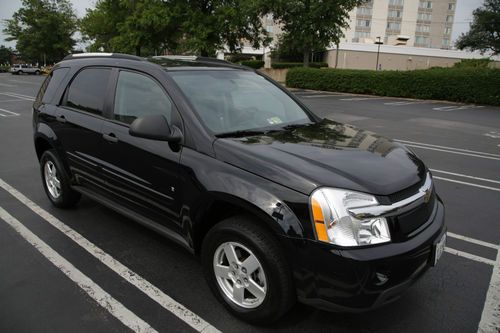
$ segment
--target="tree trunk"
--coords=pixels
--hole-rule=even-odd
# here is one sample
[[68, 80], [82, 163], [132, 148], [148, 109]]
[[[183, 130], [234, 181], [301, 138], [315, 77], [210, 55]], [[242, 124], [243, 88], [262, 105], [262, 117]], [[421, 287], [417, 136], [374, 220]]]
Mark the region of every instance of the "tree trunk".
[[304, 47], [303, 60], [303, 66], [305, 67], [309, 67], [309, 63], [310, 49], [309, 47]]
[[200, 55], [203, 57], [209, 57], [209, 54], [207, 50], [205, 49], [201, 49], [200, 51]]
[[140, 46], [136, 46], [135, 49], [136, 56], [140, 56], [141, 54], [141, 48]]

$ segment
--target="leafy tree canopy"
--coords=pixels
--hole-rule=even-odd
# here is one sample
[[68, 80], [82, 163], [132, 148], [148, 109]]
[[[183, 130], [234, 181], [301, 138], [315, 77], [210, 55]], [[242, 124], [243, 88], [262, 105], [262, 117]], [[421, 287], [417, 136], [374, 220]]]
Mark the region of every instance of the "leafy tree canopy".
[[125, 0], [98, 0], [95, 9], [87, 10], [87, 14], [81, 21], [80, 26], [84, 40], [92, 41], [90, 49], [94, 51], [100, 50], [104, 51], [130, 53], [151, 55], [165, 47], [174, 48], [179, 37], [179, 23], [176, 21], [180, 15], [178, 6], [172, 5], [170, 1], [154, 0], [139, 0], [135, 1]]
[[3, 45], [1, 45], [0, 48], [0, 64], [10, 64], [11, 58], [12, 53], [13, 55], [13, 50], [9, 47], [7, 47]]
[[484, 5], [473, 12], [473, 21], [468, 32], [460, 36], [456, 43], [457, 48], [462, 49], [478, 50], [482, 53], [489, 51], [493, 52], [494, 55], [500, 54], [500, 0], [485, 0]]
[[71, 4], [68, 0], [22, 0], [22, 7], [14, 13], [12, 19], [5, 20], [7, 25], [3, 31], [7, 36], [6, 40], [11, 41], [16, 41], [16, 48], [23, 60], [42, 63], [45, 58], [48, 63], [58, 62], [62, 58], [69, 53], [75, 44], [75, 40], [72, 37], [76, 30], [76, 26], [77, 19]]
[[243, 39], [256, 46], [267, 41], [267, 35], [262, 26], [261, 13], [256, 0], [134, 0], [98, 0], [95, 9], [88, 10], [80, 25], [84, 39], [92, 41], [91, 50], [98, 50], [142, 54], [153, 54], [166, 48], [172, 51], [196, 53], [204, 55], [213, 55], [225, 45], [232, 51], [238, 50]]
[[282, 25], [283, 39], [290, 49], [301, 49], [303, 56], [304, 66], [309, 66], [309, 54], [314, 50], [323, 50], [331, 43], [338, 43], [343, 34], [342, 29], [348, 27], [349, 17], [349, 12], [357, 6], [366, 1], [362, 0], [338, 0], [334, 1], [314, 0], [274, 0], [268, 2], [268, 7], [266, 11], [272, 12], [276, 21]]

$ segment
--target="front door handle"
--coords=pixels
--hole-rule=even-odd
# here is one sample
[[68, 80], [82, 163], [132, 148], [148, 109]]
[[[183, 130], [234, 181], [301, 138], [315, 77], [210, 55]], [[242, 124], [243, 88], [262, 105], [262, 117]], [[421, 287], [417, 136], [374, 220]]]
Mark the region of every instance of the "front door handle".
[[110, 133], [108, 134], [103, 134], [103, 138], [108, 141], [114, 143], [118, 142], [119, 141], [115, 134], [114, 133]]
[[59, 122], [64, 123], [66, 122], [66, 119], [64, 115], [58, 115], [60, 116], [56, 116], [56, 120]]

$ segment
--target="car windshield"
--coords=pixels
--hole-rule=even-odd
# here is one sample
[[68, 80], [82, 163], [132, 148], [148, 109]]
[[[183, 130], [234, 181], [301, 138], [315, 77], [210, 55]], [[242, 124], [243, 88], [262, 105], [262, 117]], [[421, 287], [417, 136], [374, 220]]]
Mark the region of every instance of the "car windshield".
[[263, 77], [252, 72], [237, 70], [181, 70], [179, 71], [169, 71], [170, 75], [183, 92], [207, 127], [217, 135], [251, 133], [259, 131], [275, 130], [289, 125], [310, 123], [312, 118], [292, 99], [280, 89]]

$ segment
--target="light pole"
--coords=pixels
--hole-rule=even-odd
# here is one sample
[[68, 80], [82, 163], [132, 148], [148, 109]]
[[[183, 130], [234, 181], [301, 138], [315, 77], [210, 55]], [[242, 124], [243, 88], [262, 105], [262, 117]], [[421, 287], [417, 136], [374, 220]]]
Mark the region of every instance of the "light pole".
[[374, 43], [378, 45], [377, 56], [376, 66], [376, 70], [378, 70], [379, 64], [379, 56], [381, 43], [382, 44], [384, 43], [381, 40], [382, 37], [379, 36], [375, 38], [378, 40]]

